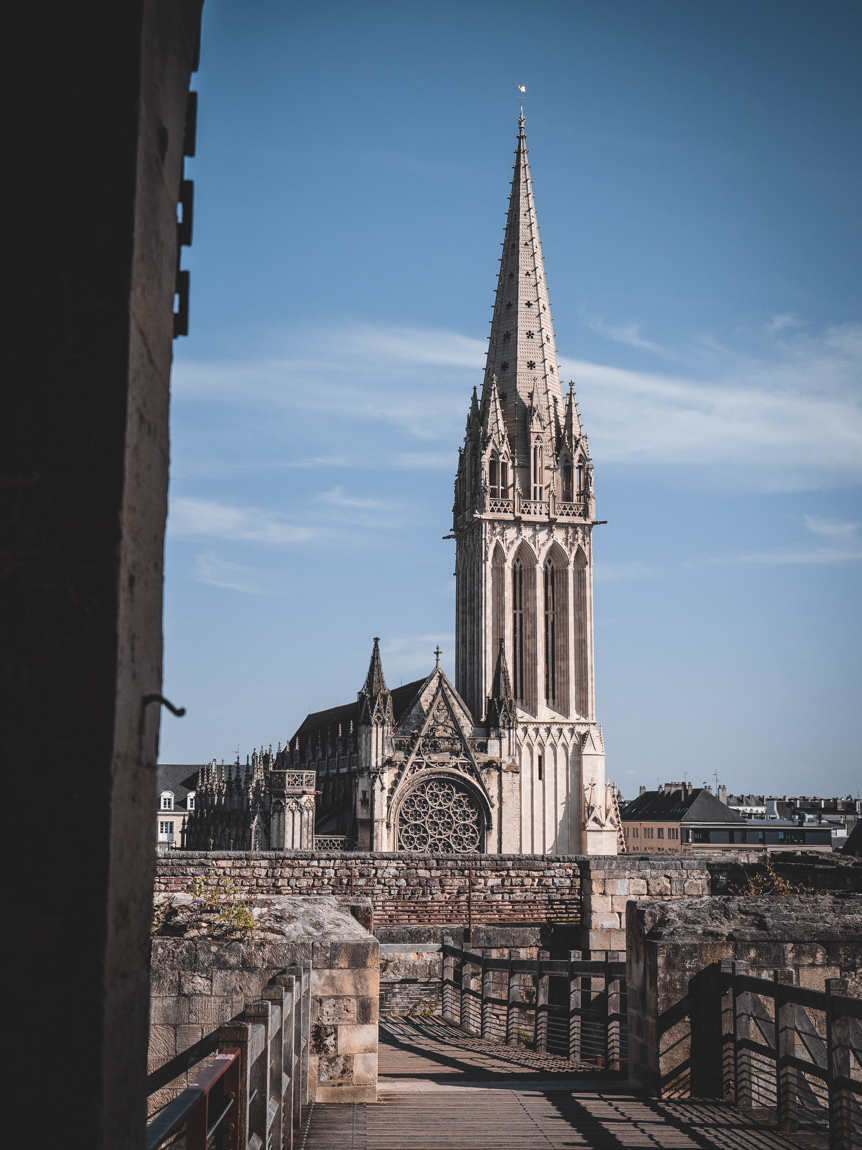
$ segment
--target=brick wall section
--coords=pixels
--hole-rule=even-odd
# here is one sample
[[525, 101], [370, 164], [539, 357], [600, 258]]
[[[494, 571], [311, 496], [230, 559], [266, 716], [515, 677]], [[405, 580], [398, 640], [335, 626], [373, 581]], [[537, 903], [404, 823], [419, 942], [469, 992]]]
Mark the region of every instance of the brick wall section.
[[158, 857], [156, 891], [190, 891], [193, 876], [201, 871], [228, 872], [243, 895], [351, 895], [372, 900], [375, 925], [423, 923], [442, 926], [468, 922], [468, 887], [472, 886], [472, 916], [475, 923], [516, 923], [577, 922], [580, 916], [580, 857], [570, 856], [485, 855], [467, 859], [455, 856], [370, 853], [310, 852], [257, 854], [217, 852], [212, 854], [174, 851]]

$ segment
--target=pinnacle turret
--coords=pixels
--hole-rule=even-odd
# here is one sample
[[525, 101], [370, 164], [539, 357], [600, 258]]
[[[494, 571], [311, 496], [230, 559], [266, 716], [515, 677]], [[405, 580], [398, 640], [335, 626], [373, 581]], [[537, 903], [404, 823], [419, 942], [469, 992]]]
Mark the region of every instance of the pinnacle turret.
[[388, 690], [384, 678], [379, 648], [379, 637], [373, 637], [373, 649], [365, 684], [363, 690], [366, 695], [375, 696]]

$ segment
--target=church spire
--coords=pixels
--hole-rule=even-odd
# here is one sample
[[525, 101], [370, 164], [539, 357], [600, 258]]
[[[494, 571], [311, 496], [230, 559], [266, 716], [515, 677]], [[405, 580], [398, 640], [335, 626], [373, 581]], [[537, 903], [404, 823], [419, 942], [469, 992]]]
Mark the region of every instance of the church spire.
[[538, 409], [539, 417], [549, 432], [557, 432], [557, 412], [563, 405], [556, 348], [526, 146], [525, 118], [521, 114], [503, 247], [485, 373], [483, 392], [496, 376], [510, 441], [514, 448], [519, 469], [528, 466], [529, 444], [526, 414], [528, 406]]

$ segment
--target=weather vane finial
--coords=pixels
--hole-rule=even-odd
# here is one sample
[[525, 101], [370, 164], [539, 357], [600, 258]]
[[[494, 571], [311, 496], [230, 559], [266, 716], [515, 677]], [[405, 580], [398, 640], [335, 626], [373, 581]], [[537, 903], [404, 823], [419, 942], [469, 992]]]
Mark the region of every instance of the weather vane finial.
[[520, 118], [523, 122], [524, 117], [523, 104], [526, 92], [526, 87], [521, 85], [517, 85], [519, 93], [520, 107]]
[[438, 669], [440, 665], [440, 657], [442, 652], [438, 644], [434, 652], [436, 660], [435, 669]]

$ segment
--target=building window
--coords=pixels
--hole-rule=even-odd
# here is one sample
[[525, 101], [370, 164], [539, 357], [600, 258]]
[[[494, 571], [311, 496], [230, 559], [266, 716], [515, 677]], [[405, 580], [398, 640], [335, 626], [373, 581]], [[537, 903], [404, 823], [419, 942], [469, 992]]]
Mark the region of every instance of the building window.
[[537, 776], [539, 781], [543, 781], [543, 757], [541, 754], [537, 756]]
[[192, 791], [187, 797], [186, 804], [187, 810], [191, 811], [195, 809], [195, 795]]
[[563, 466], [563, 472], [562, 493], [564, 502], [573, 502], [573, 469], [570, 462], [566, 462]]
[[653, 839], [653, 828], [649, 827], [643, 827], [643, 837], [646, 839]]
[[492, 458], [489, 463], [489, 493], [491, 498], [500, 498], [499, 487], [499, 464], [498, 460]]
[[639, 836], [639, 829], [638, 827], [634, 827], [632, 831], [632, 837], [634, 838], [638, 838]]
[[524, 603], [524, 570], [520, 559], [516, 558], [513, 564], [513, 681], [514, 694], [517, 700], [524, 700], [524, 661], [525, 647], [524, 624], [525, 620]]
[[[533, 500], [540, 501], [544, 498], [544, 473], [543, 450], [541, 444], [537, 444], [533, 449], [533, 492], [532, 496]], [[536, 365], [528, 364], [528, 367]]]
[[528, 370], [535, 370], [536, 365], [534, 361], [528, 361], [527, 366]]
[[545, 665], [545, 702], [554, 703], [556, 699], [556, 574], [552, 559], [545, 563], [544, 574]]
[[627, 840], [629, 837], [629, 828], [625, 826], [624, 831], [624, 836]]
[[161, 797], [161, 809], [166, 810], [173, 810], [173, 795], [164, 793]]
[[579, 493], [583, 490], [583, 467], [579, 464], [577, 467], [576, 475], [577, 483], [577, 489]]
[[657, 838], [660, 839], [664, 839], [664, 828], [660, 826], [657, 830]]
[[159, 833], [163, 838], [171, 840], [174, 838], [174, 821], [159, 821]]

